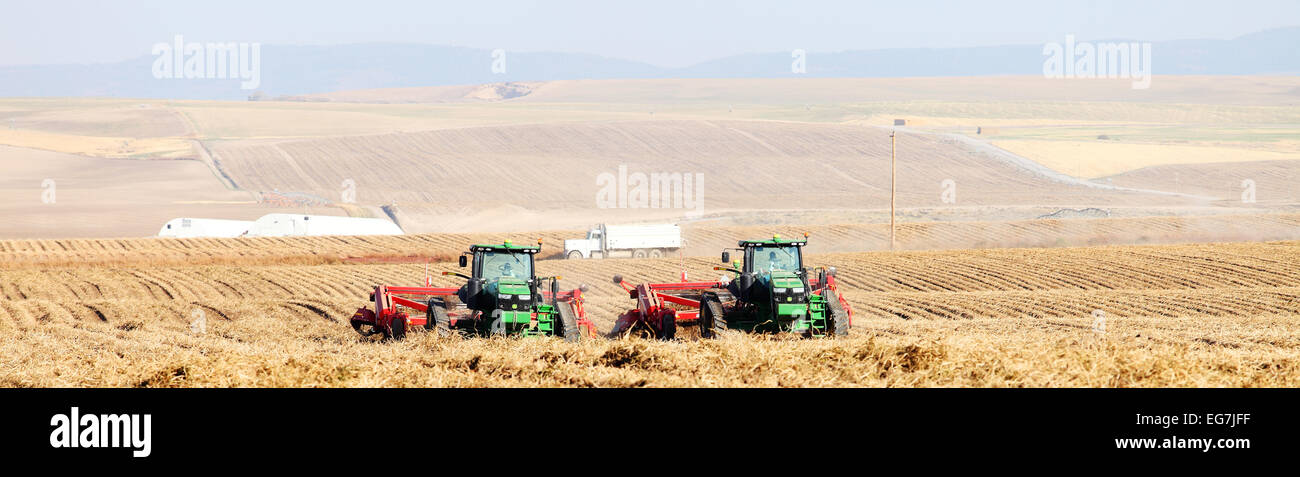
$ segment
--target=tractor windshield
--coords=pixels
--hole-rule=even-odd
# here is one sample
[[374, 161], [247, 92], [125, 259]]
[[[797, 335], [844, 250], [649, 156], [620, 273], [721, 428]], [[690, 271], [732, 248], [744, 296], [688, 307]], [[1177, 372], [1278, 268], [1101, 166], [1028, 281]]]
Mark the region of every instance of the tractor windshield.
[[777, 271], [786, 271], [791, 272], [796, 271], [801, 267], [800, 252], [800, 247], [794, 246], [754, 246], [752, 250], [752, 272], [761, 273]]
[[488, 280], [493, 280], [503, 278], [516, 278], [522, 280], [529, 280], [532, 276], [532, 254], [488, 251], [484, 251], [482, 255], [481, 277]]

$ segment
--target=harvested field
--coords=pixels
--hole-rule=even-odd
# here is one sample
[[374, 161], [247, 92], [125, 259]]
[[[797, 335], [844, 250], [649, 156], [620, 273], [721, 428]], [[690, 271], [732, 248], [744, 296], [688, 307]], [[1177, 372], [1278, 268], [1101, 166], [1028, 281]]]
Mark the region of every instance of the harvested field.
[[1155, 386], [1293, 387], [1300, 384], [1298, 343], [1282, 330], [1295, 326], [1297, 317], [1240, 317], [1211, 321], [1200, 319], [1133, 320], [1113, 325], [1105, 336], [1088, 330], [1086, 321], [1062, 324], [1030, 319], [911, 322], [863, 321], [855, 338], [837, 341], [792, 341], [733, 336], [710, 342], [592, 341], [575, 344], [541, 340], [440, 340], [421, 333], [397, 344], [359, 343], [344, 324], [300, 317], [276, 310], [244, 321], [209, 320], [207, 335], [195, 335], [181, 322], [118, 326], [94, 322], [56, 325], [15, 338], [8, 330], [0, 340], [0, 386], [223, 387], [265, 386], [286, 387], [358, 386], [373, 387], [701, 387], [724, 386], [800, 387], [843, 386], [1118, 387]]
[[[1294, 386], [1300, 383], [1300, 341], [1292, 331], [1300, 320], [1300, 242], [1260, 243], [819, 254], [810, 257], [810, 264], [838, 266], [842, 291], [856, 310], [854, 338], [836, 341], [804, 341], [732, 334], [716, 342], [608, 340], [569, 344], [548, 340], [441, 340], [420, 332], [401, 343], [362, 343], [345, 322], [375, 283], [412, 284], [422, 282], [423, 264], [220, 265], [200, 266], [51, 266], [0, 270], [0, 386], [1049, 386]], [[677, 259], [541, 261], [540, 271], [565, 275], [564, 287], [590, 283], [588, 314], [607, 332], [618, 312], [633, 304], [608, 278], [618, 272], [634, 282], [674, 280], [680, 267]], [[685, 264], [693, 279], [710, 279], [712, 258], [688, 258]], [[1105, 333], [1094, 331], [1096, 309], [1105, 314]], [[204, 319], [204, 334], [191, 327], [198, 316]], [[434, 263], [434, 271], [454, 268], [454, 263]], [[435, 286], [456, 283], [435, 275]]]

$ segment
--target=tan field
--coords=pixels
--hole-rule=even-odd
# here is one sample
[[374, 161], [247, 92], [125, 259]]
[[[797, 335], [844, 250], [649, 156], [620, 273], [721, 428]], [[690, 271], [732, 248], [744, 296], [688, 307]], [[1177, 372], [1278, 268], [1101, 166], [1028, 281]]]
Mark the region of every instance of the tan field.
[[[175, 217], [199, 217], [252, 220], [264, 214], [283, 210], [257, 204], [255, 196], [246, 192], [226, 189], [209, 168], [197, 160], [136, 160], [87, 157], [51, 152], [0, 146], [0, 166], [6, 171], [0, 178], [0, 213], [5, 223], [0, 229], [0, 238], [78, 238], [145, 237], [156, 235], [165, 222]], [[314, 208], [307, 211], [328, 215], [342, 215], [338, 208]]]
[[[1071, 141], [1007, 140], [992, 142], [996, 146], [1026, 157], [1037, 158], [1040, 163], [1054, 170], [1078, 177], [1094, 178], [1110, 176], [1146, 167], [1176, 164], [1215, 164], [1269, 161], [1289, 161], [1293, 163], [1300, 159], [1300, 150], [1285, 152], [1266, 150], [1254, 150], [1237, 147], [1176, 145], [1166, 144], [1128, 144], [1094, 140], [1089, 142]], [[1133, 161], [1134, 157], [1140, 157], [1141, 161]]]
[[[336, 92], [288, 101], [225, 102], [112, 99], [0, 99], [0, 146], [0, 164], [31, 163], [35, 149], [83, 157], [86, 167], [44, 170], [13, 166], [20, 176], [0, 178], [12, 219], [0, 238], [151, 236], [165, 220], [179, 216], [252, 219], [284, 204], [247, 205], [265, 193], [307, 193], [335, 206], [309, 212], [382, 216], [384, 205], [408, 232], [475, 233], [576, 229], [598, 222], [709, 220], [743, 226], [747, 217], [773, 210], [820, 210], [837, 217], [830, 222], [880, 222], [888, 203], [889, 129], [896, 118], [908, 121], [899, 138], [899, 206], [918, 215], [903, 220], [1025, 221], [1060, 208], [1142, 209], [1148, 215], [1202, 214], [1217, 208], [1289, 213], [1295, 188], [1285, 182], [1296, 164], [1300, 118], [1297, 78], [1284, 76], [1156, 77], [1150, 90], [1131, 90], [1123, 80], [1052, 80], [1030, 76], [962, 78], [566, 81]], [[170, 182], [190, 184], [150, 198], [117, 199], [111, 219], [103, 197], [121, 197], [112, 187], [146, 190], [153, 186], [142, 179], [117, 180], [81, 197], [69, 191], [57, 208], [34, 208], [31, 183], [94, 171], [104, 162], [95, 159], [131, 160], [146, 168], [184, 169], [183, 173], [158, 172]], [[597, 202], [601, 174], [617, 174], [620, 166], [632, 173], [703, 174], [702, 200], [698, 208], [608, 208]], [[1261, 180], [1257, 203], [1241, 203], [1239, 189], [1187, 185], [1147, 171], [1198, 164], [1259, 164], [1277, 162]], [[344, 181], [355, 182], [357, 204], [343, 204]], [[943, 198], [945, 180], [955, 185], [955, 197]], [[809, 217], [784, 214], [794, 226]]]
[[[354, 179], [360, 203], [398, 203], [404, 229], [414, 232], [483, 231], [500, 226], [493, 218], [519, 229], [519, 214], [491, 217], [496, 208], [509, 204], [543, 216], [552, 210], [550, 227], [581, 227], [593, 222], [591, 215], [633, 216], [667, 212], [680, 217], [682, 210], [602, 210], [597, 201], [603, 187], [596, 177], [603, 173], [614, 179], [623, 167], [627, 174], [702, 174], [700, 213], [757, 209], [754, 204], [777, 204], [808, 209], [841, 208], [848, 204], [888, 204], [889, 184], [889, 148], [888, 131], [876, 128], [763, 121], [644, 121], [477, 127], [415, 133], [249, 144], [221, 141], [210, 146], [214, 156], [237, 185], [254, 190], [268, 190], [274, 187], [336, 197], [344, 180]], [[1005, 160], [970, 150], [943, 136], [909, 133], [900, 137], [899, 200], [913, 207], [942, 206], [942, 180], [949, 179], [957, 185], [960, 205], [1018, 205], [1131, 204], [1180, 206], [1199, 205], [1199, 200], [1101, 189], [1081, 184], [1062, 184]], [[497, 188], [512, 191], [508, 203], [498, 195], [466, 193]], [[458, 224], [454, 218], [476, 214], [477, 224]], [[805, 191], [803, 200], [787, 191]], [[448, 228], [448, 221], [463, 227]]]
[[[854, 336], [843, 340], [809, 341], [730, 334], [717, 341], [655, 341], [601, 338], [573, 345], [550, 340], [440, 338], [421, 332], [402, 342], [364, 342], [346, 323], [375, 283], [412, 284], [422, 283], [423, 264], [250, 265], [238, 266], [66, 266], [0, 271], [0, 386], [656, 386], [1296, 386], [1300, 343], [1291, 331], [1300, 319], [1300, 242], [1267, 243], [821, 254], [810, 256], [810, 264], [838, 266], [841, 291], [855, 308]], [[673, 280], [682, 266], [675, 259], [540, 261], [539, 270], [565, 275], [564, 287], [589, 284], [587, 312], [604, 332], [619, 312], [633, 304], [608, 277], [621, 272], [632, 282]], [[684, 263], [695, 279], [706, 279], [713, 260], [693, 257]], [[435, 276], [434, 285], [455, 285], [448, 277]], [[433, 271], [455, 267], [439, 261]]]

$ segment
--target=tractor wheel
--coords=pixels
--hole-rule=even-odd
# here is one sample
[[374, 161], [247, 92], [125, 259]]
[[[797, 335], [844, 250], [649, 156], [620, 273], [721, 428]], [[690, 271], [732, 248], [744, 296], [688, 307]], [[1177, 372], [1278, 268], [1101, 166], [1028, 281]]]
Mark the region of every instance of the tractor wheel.
[[638, 249], [633, 252], [633, 258], [639, 259], [643, 259], [647, 257], [647, 252], [644, 250]]
[[556, 309], [559, 317], [558, 324], [559, 326], [556, 331], [556, 335], [563, 337], [565, 342], [577, 342], [581, 340], [582, 336], [582, 331], [578, 324], [572, 308], [568, 303], [558, 303]]
[[582, 252], [574, 250], [576, 251], [570, 251], [567, 255], [567, 259], [574, 260], [583, 258], [581, 253]]
[[699, 314], [699, 320], [700, 336], [703, 338], [718, 338], [721, 332], [727, 328], [725, 316], [720, 301], [716, 295], [712, 293], [706, 293], [701, 298]]
[[653, 249], [649, 251], [649, 257], [652, 258], [662, 258], [664, 255], [662, 251], [658, 249]]
[[424, 326], [427, 331], [436, 332], [440, 337], [450, 334], [450, 321], [448, 311], [445, 304], [445, 301], [431, 298], [427, 304], [426, 321]]
[[849, 336], [850, 330], [849, 318], [838, 297], [834, 291], [828, 289], [823, 293], [827, 302], [827, 327], [831, 335], [835, 338], [845, 338]]
[[676, 327], [676, 314], [671, 310], [667, 310], [669, 311], [663, 314], [659, 329], [658, 338], [666, 341], [675, 339]]
[[401, 340], [406, 337], [407, 325], [407, 320], [403, 317], [397, 317], [392, 320], [390, 324], [391, 331], [386, 333], [385, 334], [385, 338], [396, 340]]

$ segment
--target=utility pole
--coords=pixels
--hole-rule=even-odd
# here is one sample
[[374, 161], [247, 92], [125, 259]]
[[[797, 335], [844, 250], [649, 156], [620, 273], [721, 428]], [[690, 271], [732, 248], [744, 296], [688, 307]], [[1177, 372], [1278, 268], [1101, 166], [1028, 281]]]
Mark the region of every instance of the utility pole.
[[896, 205], [896, 135], [895, 131], [891, 130], [891, 181], [890, 214], [890, 250], [894, 251], [896, 248], [895, 209]]

